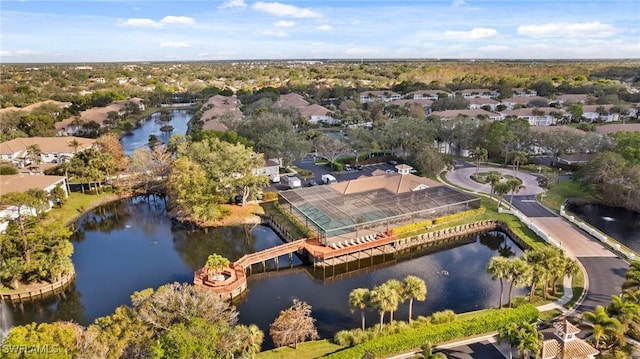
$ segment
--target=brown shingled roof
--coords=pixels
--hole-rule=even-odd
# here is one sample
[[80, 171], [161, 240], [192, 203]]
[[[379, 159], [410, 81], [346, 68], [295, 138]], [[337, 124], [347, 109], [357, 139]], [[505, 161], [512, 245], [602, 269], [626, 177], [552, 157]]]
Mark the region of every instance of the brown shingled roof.
[[6, 154], [23, 153], [18, 156], [23, 156], [29, 146], [37, 144], [43, 153], [70, 153], [75, 150], [68, 145], [74, 140], [78, 141], [79, 144], [78, 151], [82, 151], [93, 146], [96, 140], [93, 139], [69, 136], [70, 137], [40, 137], [18, 138], [8, 141], [0, 143], [0, 154]]
[[33, 175], [16, 174], [18, 175], [6, 175], [0, 176], [0, 196], [8, 193], [17, 192], [25, 192], [30, 189], [43, 189], [56, 183], [64, 179], [64, 176]]

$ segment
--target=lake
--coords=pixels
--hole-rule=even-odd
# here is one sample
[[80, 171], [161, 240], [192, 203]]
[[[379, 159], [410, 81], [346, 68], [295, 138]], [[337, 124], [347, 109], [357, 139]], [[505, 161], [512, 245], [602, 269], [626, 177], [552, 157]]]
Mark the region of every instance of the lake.
[[[189, 121], [193, 115], [193, 110], [169, 110], [171, 117], [171, 121], [165, 123], [159, 122], [160, 112], [156, 112], [141, 122], [141, 125], [133, 130], [130, 134], [123, 136], [120, 141], [126, 155], [130, 155], [134, 150], [148, 146], [149, 135], [155, 135], [161, 141], [166, 143], [171, 136], [175, 134], [179, 134], [183, 135], [186, 133]], [[174, 128], [172, 132], [163, 132], [159, 129], [166, 124], [170, 125]]]
[[[10, 310], [15, 325], [36, 321], [73, 320], [84, 325], [90, 324], [95, 318], [111, 314], [117, 306], [130, 303], [130, 296], [133, 292], [175, 281], [193, 283], [193, 271], [203, 266], [209, 253], [218, 253], [233, 261], [248, 253], [275, 246], [283, 242], [269, 227], [258, 225], [236, 226], [194, 231], [175, 228], [166, 214], [166, 203], [163, 197], [151, 196], [148, 201], [143, 197], [115, 202], [95, 209], [77, 221], [77, 230], [72, 239], [75, 251], [72, 258], [77, 274], [76, 280], [64, 294], [42, 301], [13, 306]], [[428, 288], [427, 301], [414, 303], [414, 316], [427, 314], [448, 308], [460, 313], [498, 305], [499, 283], [492, 280], [485, 270], [490, 258], [496, 255], [519, 256], [523, 253], [504, 233], [496, 231], [397, 258], [388, 255], [385, 263], [378, 257], [373, 266], [367, 267], [368, 260], [362, 260], [360, 271], [343, 274], [343, 268], [337, 268], [335, 277], [331, 268], [324, 270], [302, 265], [301, 259], [295, 258], [293, 269], [289, 269], [288, 260], [280, 260], [281, 269], [276, 273], [261, 274], [262, 266], [256, 266], [249, 278], [249, 291], [234, 302], [240, 314], [239, 321], [246, 324], [255, 323], [268, 335], [269, 325], [282, 310], [290, 306], [293, 298], [301, 299], [312, 305], [321, 337], [331, 337], [338, 330], [359, 327], [360, 321], [358, 313], [351, 314], [347, 303], [349, 292], [358, 287], [370, 288], [392, 278], [401, 279], [408, 275], [417, 275], [426, 281]], [[408, 308], [406, 303], [397, 311], [396, 318], [406, 321]], [[374, 324], [378, 317], [376, 313], [367, 312], [368, 324]], [[265, 346], [270, 346], [270, 338], [266, 338]], [[273, 270], [274, 266], [271, 261], [268, 267]]]

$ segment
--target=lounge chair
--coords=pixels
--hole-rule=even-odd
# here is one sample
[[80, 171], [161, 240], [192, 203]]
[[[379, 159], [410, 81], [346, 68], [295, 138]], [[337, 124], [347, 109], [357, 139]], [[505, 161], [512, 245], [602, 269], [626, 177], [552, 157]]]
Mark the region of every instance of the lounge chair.
[[331, 243], [330, 246], [331, 248], [336, 249], [338, 248], [336, 247], [335, 243]]

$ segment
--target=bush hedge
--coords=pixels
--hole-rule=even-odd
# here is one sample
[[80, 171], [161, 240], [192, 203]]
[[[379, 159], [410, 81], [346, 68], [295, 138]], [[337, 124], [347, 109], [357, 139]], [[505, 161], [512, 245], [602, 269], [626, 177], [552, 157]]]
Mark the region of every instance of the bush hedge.
[[278, 193], [276, 192], [265, 192], [263, 195], [262, 200], [265, 201], [269, 201], [274, 200], [278, 198]]
[[477, 209], [465, 211], [457, 213], [436, 218], [437, 219], [423, 221], [415, 223], [397, 227], [393, 229], [393, 233], [399, 236], [400, 235], [424, 229], [435, 225], [444, 223], [454, 221], [465, 218], [485, 214], [486, 209], [483, 207]]
[[496, 331], [509, 323], [526, 321], [531, 322], [536, 321], [540, 312], [532, 305], [527, 304], [518, 308], [504, 309], [493, 309], [485, 311], [482, 315], [466, 320], [462, 320], [441, 324], [427, 324], [413, 328], [409, 328], [398, 333], [376, 338], [366, 342], [328, 355], [323, 358], [342, 359], [361, 358], [368, 352], [376, 358], [380, 358], [393, 354], [405, 352], [418, 348], [426, 341], [436, 344], [455, 340], [467, 337]]

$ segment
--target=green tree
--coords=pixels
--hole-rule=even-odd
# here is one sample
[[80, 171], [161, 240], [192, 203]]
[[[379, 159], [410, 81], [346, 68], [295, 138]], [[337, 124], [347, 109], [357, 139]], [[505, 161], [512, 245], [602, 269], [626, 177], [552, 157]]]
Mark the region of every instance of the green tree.
[[478, 175], [480, 162], [485, 161], [487, 160], [488, 152], [486, 149], [476, 146], [470, 153], [471, 158], [476, 162], [476, 176]]
[[404, 302], [404, 300], [409, 299], [408, 296], [405, 295], [403, 283], [398, 280], [394, 279], [390, 279], [382, 285], [384, 285], [390, 288], [397, 298], [397, 303], [395, 307], [390, 311], [390, 323], [394, 322], [394, 314], [400, 304]]
[[371, 292], [370, 300], [373, 308], [379, 312], [380, 316], [380, 325], [379, 330], [381, 330], [384, 323], [384, 313], [394, 311], [398, 305], [398, 296], [394, 289], [387, 285], [383, 284], [375, 287]]
[[417, 169], [421, 172], [423, 176], [432, 176], [438, 173], [444, 169], [445, 165], [442, 154], [438, 153], [435, 149], [429, 147], [425, 147], [417, 152], [415, 160]]
[[413, 321], [412, 320], [412, 316], [413, 300], [415, 299], [421, 301], [426, 300], [427, 292], [427, 286], [424, 280], [416, 276], [410, 275], [405, 278], [403, 284], [404, 293], [404, 297], [409, 299], [409, 322]]
[[52, 200], [60, 206], [66, 201], [67, 197], [67, 193], [63, 187], [59, 184], [54, 187], [54, 188], [51, 192], [51, 196]]
[[42, 158], [41, 156], [43, 152], [38, 144], [34, 144], [27, 147], [27, 156], [32, 162], [33, 163], [37, 165], [41, 162]]
[[76, 331], [77, 325], [69, 322], [56, 322], [52, 323], [31, 323], [26, 325], [13, 328], [2, 342], [3, 348], [18, 347], [34, 348], [37, 347], [44, 348], [46, 347], [52, 349], [46, 355], [39, 353], [26, 354], [22, 351], [3, 351], [3, 358], [13, 359], [26, 358], [42, 358], [65, 359], [75, 357], [78, 352], [76, 345]]
[[632, 261], [627, 272], [625, 273], [625, 277], [626, 281], [623, 283], [622, 288], [636, 290], [640, 290], [640, 261]]
[[494, 191], [497, 195], [499, 199], [497, 206], [498, 210], [499, 209], [501, 204], [502, 204], [503, 196], [507, 194], [511, 189], [511, 185], [507, 182], [498, 182], [494, 187]]
[[499, 183], [502, 178], [502, 176], [500, 172], [496, 171], [490, 171], [486, 177], [486, 181], [490, 184], [491, 190], [491, 196], [493, 196], [495, 190], [495, 186]]
[[525, 163], [527, 161], [528, 157], [527, 153], [522, 151], [514, 151], [509, 155], [511, 155], [511, 159], [513, 166], [514, 173], [514, 177], [517, 176], [518, 171], [520, 165]]
[[512, 203], [514, 194], [518, 192], [523, 188], [522, 183], [519, 179], [515, 178], [511, 178], [513, 179], [509, 179], [506, 183], [508, 185], [509, 191], [511, 194], [509, 202], [510, 206]]
[[370, 304], [370, 293], [369, 289], [365, 288], [356, 288], [350, 292], [349, 297], [349, 306], [352, 313], [357, 309], [359, 309], [361, 313], [361, 327], [364, 332], [365, 328], [365, 315], [364, 311]]
[[497, 308], [502, 308], [503, 306], [504, 281], [508, 278], [509, 272], [509, 264], [510, 260], [500, 256], [492, 257], [489, 263], [487, 268], [487, 272], [492, 275], [492, 280], [499, 280], [500, 284], [500, 288], [499, 307]]
[[221, 272], [224, 268], [228, 266], [230, 262], [229, 259], [217, 254], [212, 254], [208, 256], [207, 261], [204, 267], [209, 274], [217, 274]]
[[603, 306], [597, 306], [593, 312], [583, 312], [582, 317], [583, 321], [590, 323], [593, 327], [594, 332], [593, 337], [595, 341], [595, 348], [598, 349], [603, 347], [603, 345], [611, 345], [624, 342], [624, 330], [622, 324], [616, 319], [609, 316]]
[[68, 146], [71, 148], [73, 148], [74, 154], [76, 154], [79, 147], [80, 147], [81, 143], [75, 138], [73, 140], [69, 142]]
[[314, 141], [314, 145], [315, 151], [319, 157], [327, 159], [330, 163], [332, 171], [335, 160], [341, 156], [349, 151], [347, 145], [342, 141], [326, 136], [320, 136]]
[[577, 122], [582, 118], [583, 114], [584, 114], [582, 105], [578, 104], [579, 103], [575, 103], [570, 105], [569, 104], [568, 111], [571, 115], [572, 119], [573, 120]]
[[519, 323], [511, 323], [499, 329], [499, 339], [508, 341], [510, 348], [510, 353], [511, 355], [511, 350], [514, 346], [521, 354], [521, 358], [527, 358], [527, 353], [531, 353], [534, 358], [536, 358], [542, 349], [542, 335], [537, 330], [534, 324], [526, 322]]
[[547, 286], [547, 282], [551, 275], [548, 264], [557, 254], [558, 249], [549, 247], [535, 250], [530, 250], [525, 252], [524, 259], [528, 262], [531, 267], [530, 285], [531, 289], [529, 297], [529, 301], [532, 302], [535, 294], [536, 287], [541, 284], [543, 285], [543, 296], [546, 301]]
[[511, 308], [512, 295], [512, 291], [514, 287], [518, 288], [527, 285], [530, 279], [531, 273], [531, 267], [525, 259], [521, 258], [517, 258], [509, 260], [508, 265], [508, 274], [507, 278], [510, 282], [509, 290], [508, 295], [508, 307]]

